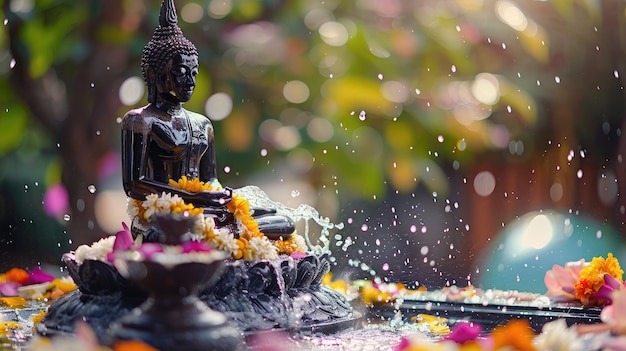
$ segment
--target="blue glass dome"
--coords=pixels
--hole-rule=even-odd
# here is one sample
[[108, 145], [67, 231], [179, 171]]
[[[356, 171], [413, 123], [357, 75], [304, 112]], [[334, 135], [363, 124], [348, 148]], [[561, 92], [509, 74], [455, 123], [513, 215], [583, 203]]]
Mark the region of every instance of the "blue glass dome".
[[567, 262], [583, 258], [587, 261], [599, 256], [606, 257], [610, 251], [624, 265], [626, 254], [624, 240], [617, 231], [609, 225], [578, 215], [560, 213], [552, 211], [530, 212], [505, 226], [503, 230], [482, 253], [478, 260], [478, 271], [474, 283], [478, 287], [485, 289], [517, 290], [527, 292], [545, 293], [547, 289], [544, 283], [545, 274], [555, 263], [562, 266]]

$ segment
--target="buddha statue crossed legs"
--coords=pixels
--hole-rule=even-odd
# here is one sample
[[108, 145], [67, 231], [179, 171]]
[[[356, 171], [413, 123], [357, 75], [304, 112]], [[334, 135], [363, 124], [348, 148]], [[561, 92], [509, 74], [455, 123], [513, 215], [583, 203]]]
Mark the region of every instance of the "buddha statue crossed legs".
[[[148, 105], [128, 112], [122, 121], [122, 157], [124, 190], [130, 198], [143, 201], [151, 194], [170, 194], [197, 208], [203, 208], [205, 216], [214, 217], [216, 226], [226, 226], [234, 223], [234, 218], [225, 206], [232, 200], [232, 190], [221, 186], [217, 176], [213, 125], [207, 117], [184, 109], [181, 104], [190, 100], [194, 90], [198, 68], [198, 53], [196, 48], [183, 34], [177, 23], [177, 17], [172, 0], [165, 0], [161, 9], [160, 24], [149, 43], [145, 46], [141, 61], [142, 72], [148, 88]], [[287, 238], [295, 231], [293, 220], [275, 214], [272, 209], [252, 209], [252, 215], [258, 223], [259, 230], [270, 239]], [[172, 185], [171, 180], [176, 181], [184, 177], [204, 183], [204, 190], [190, 191]], [[135, 217], [133, 221], [132, 230], [135, 235], [146, 234], [150, 227], [143, 218]]]

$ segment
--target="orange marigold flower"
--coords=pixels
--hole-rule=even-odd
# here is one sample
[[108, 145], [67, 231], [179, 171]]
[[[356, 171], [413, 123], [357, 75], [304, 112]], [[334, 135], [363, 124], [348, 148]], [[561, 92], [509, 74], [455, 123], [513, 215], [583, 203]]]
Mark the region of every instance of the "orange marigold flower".
[[594, 257], [589, 265], [583, 268], [580, 272], [580, 277], [577, 283], [574, 285], [575, 297], [581, 301], [584, 305], [590, 305], [601, 304], [602, 301], [597, 300], [594, 296], [605, 283], [604, 277], [606, 273], [621, 282], [624, 271], [621, 268], [618, 260], [614, 257], [612, 253], [609, 253], [607, 258], [599, 257]]
[[113, 351], [157, 351], [159, 350], [141, 341], [137, 340], [132, 340], [128, 341], [119, 341], [114, 345]]
[[498, 326], [492, 331], [493, 345], [493, 349], [496, 350], [503, 348], [521, 351], [535, 351], [536, 349], [533, 345], [534, 333], [527, 320], [511, 320], [504, 326]]
[[6, 281], [11, 282], [16, 282], [20, 284], [25, 284], [28, 279], [29, 275], [27, 271], [23, 269], [19, 268], [13, 268], [6, 272], [5, 277]]
[[294, 241], [290, 239], [284, 241], [282, 237], [281, 237], [273, 243], [278, 248], [279, 254], [283, 254], [290, 255], [294, 253], [295, 252], [302, 252], [302, 251]]

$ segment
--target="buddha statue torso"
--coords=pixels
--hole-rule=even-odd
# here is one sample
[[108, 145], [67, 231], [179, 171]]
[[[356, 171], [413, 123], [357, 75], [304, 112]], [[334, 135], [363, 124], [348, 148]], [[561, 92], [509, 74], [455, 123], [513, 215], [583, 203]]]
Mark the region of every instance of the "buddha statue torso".
[[216, 178], [213, 145], [213, 128], [209, 119], [199, 114], [191, 112], [181, 108], [175, 111], [170, 111], [171, 115], [150, 105], [143, 108], [130, 111], [125, 117], [122, 136], [129, 144], [138, 144], [137, 147], [146, 148], [147, 153], [145, 161], [137, 160], [143, 165], [131, 170], [135, 173], [135, 180], [144, 177], [166, 183], [171, 179], [180, 179], [183, 175], [191, 179], [196, 178], [206, 182]]

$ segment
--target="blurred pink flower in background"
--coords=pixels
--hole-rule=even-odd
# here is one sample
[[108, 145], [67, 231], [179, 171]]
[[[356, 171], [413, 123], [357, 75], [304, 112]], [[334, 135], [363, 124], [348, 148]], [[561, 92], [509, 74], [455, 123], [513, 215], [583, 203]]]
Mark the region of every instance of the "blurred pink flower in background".
[[68, 193], [64, 185], [59, 183], [53, 185], [48, 188], [44, 195], [43, 202], [44, 211], [49, 215], [53, 217], [61, 216], [67, 213], [69, 206]]

